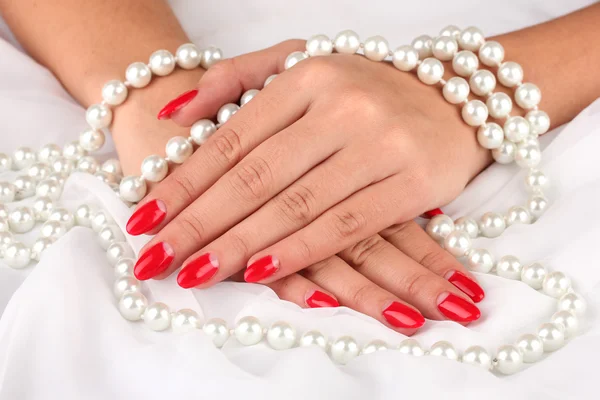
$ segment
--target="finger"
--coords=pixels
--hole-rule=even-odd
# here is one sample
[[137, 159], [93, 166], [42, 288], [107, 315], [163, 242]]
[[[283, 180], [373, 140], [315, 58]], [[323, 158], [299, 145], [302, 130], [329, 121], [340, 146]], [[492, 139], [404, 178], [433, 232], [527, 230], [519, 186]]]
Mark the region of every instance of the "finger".
[[387, 228], [380, 235], [393, 245], [403, 253], [414, 260], [419, 264], [427, 268], [436, 274], [446, 279], [466, 294], [475, 302], [479, 302], [484, 299], [485, 294], [483, 290], [478, 284], [472, 274], [454, 257], [446, 251], [437, 243], [413, 220]]
[[302, 271], [303, 276], [336, 296], [341, 305], [345, 306], [370, 316], [391, 328], [406, 335], [412, 335], [425, 323], [425, 319], [415, 308], [399, 299], [391, 293], [383, 289], [358, 272], [337, 256], [333, 256]]
[[480, 311], [467, 296], [447, 281], [416, 262], [378, 235], [374, 235], [341, 252], [339, 256], [369, 280], [416, 307], [428, 319], [450, 319], [462, 323], [468, 323], [480, 318]]
[[196, 89], [197, 93], [189, 102], [185, 103], [186, 98], [182, 99], [185, 105], [162, 117], [170, 118], [176, 123], [183, 126], [190, 126], [199, 119], [214, 116], [223, 104], [236, 103], [244, 92], [251, 89], [262, 89], [266, 79], [271, 75], [282, 72], [285, 59], [292, 51], [305, 50], [305, 40], [289, 40], [266, 49], [246, 54], [233, 58], [224, 60], [209, 68], [200, 80]]
[[304, 308], [338, 307], [339, 303], [336, 298], [318, 285], [298, 274], [292, 274], [280, 280], [271, 283], [267, 285], [283, 300], [290, 301]]

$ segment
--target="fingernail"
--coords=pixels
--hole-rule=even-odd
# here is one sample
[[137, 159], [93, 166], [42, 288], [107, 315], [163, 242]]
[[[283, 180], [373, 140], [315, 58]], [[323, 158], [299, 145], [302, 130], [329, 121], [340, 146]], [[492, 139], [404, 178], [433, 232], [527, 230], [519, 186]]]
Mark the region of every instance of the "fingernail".
[[257, 260], [248, 266], [244, 274], [244, 278], [246, 282], [253, 283], [258, 282], [262, 280], [267, 278], [275, 273], [279, 268], [279, 261], [276, 257], [270, 256], [266, 256]]
[[177, 280], [180, 287], [187, 289], [197, 286], [206, 282], [212, 278], [215, 275], [219, 268], [219, 262], [215, 255], [211, 253], [206, 253], [184, 266], [178, 275]]
[[169, 119], [171, 115], [175, 112], [179, 110], [189, 103], [197, 94], [198, 90], [194, 89], [186, 92], [182, 94], [168, 103], [162, 108], [158, 114], [157, 118], [160, 120]]
[[440, 295], [438, 304], [438, 308], [442, 314], [453, 321], [462, 322], [469, 322], [474, 321], [480, 318], [481, 314], [480, 310], [473, 304], [463, 298], [449, 292], [445, 292]]
[[170, 245], [164, 242], [161, 242], [156, 244], [143, 253], [134, 266], [134, 275], [140, 280], [148, 280], [158, 275], [166, 270], [173, 260], [175, 255], [174, 251]]
[[397, 328], [404, 328], [417, 329], [424, 325], [425, 321], [424, 317], [416, 310], [404, 304], [394, 301], [388, 307], [384, 309], [382, 313], [387, 322], [391, 325]]
[[143, 234], [149, 231], [160, 224], [164, 219], [166, 215], [166, 207], [163, 201], [159, 200], [152, 200], [138, 208], [131, 216], [127, 223], [126, 228], [128, 233], [135, 236]]
[[458, 271], [451, 271], [446, 278], [447, 280], [464, 293], [468, 295], [475, 303], [480, 302], [485, 296], [484, 290], [473, 280], [464, 274]]
[[436, 209], [428, 211], [423, 214], [425, 217], [430, 219], [437, 215], [441, 215], [444, 214], [441, 209], [437, 208]]
[[315, 290], [306, 300], [307, 305], [312, 308], [333, 307], [339, 307], [339, 302], [335, 298], [321, 291]]

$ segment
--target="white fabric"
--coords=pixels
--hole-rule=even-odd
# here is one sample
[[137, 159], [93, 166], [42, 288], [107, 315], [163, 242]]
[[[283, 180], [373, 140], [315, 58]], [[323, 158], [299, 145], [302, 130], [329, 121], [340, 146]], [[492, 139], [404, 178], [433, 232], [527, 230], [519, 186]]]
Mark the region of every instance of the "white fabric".
[[[564, 348], [515, 376], [501, 377], [458, 363], [432, 357], [412, 358], [391, 351], [358, 358], [341, 368], [316, 348], [277, 352], [261, 345], [245, 349], [232, 341], [220, 352], [199, 332], [183, 336], [149, 332], [143, 324], [128, 323], [119, 316], [112, 293], [113, 274], [91, 230], [77, 227], [57, 242], [36, 266], [17, 272], [0, 263], [0, 310], [5, 309], [0, 320], [0, 399], [106, 399], [225, 398], [352, 399], [441, 398], [445, 399], [502, 398], [597, 399], [597, 383], [591, 378], [600, 349], [600, 325], [596, 316], [600, 300], [600, 271], [595, 247], [600, 233], [597, 199], [600, 194], [600, 171], [597, 166], [597, 150], [600, 146], [600, 100], [595, 102], [554, 139], [546, 135], [543, 169], [552, 178], [551, 208], [536, 225], [511, 227], [499, 240], [478, 239], [476, 245], [488, 247], [497, 255], [516, 254], [525, 262], [541, 261], [550, 268], [563, 270], [572, 276], [577, 290], [585, 295], [591, 307], [583, 333]], [[174, 8], [189, 33], [199, 43], [216, 43], [229, 55], [254, 50], [290, 37], [304, 37], [321, 31], [331, 35], [348, 26], [365, 35], [382, 33], [394, 44], [403, 44], [421, 32], [435, 33], [450, 21], [460, 26], [481, 25], [489, 35], [513, 30], [555, 17], [591, 3], [587, 1], [438, 1], [420, 2], [274, 1], [213, 0], [209, 1], [173, 1]], [[19, 145], [38, 147], [48, 142], [66, 143], [85, 127], [83, 112], [47, 71], [10, 44], [10, 34], [3, 27], [0, 43], [0, 118], [2, 125], [0, 151], [9, 153]], [[302, 331], [317, 328], [332, 338], [350, 333], [362, 343], [377, 337], [396, 345], [404, 338], [370, 318], [347, 309], [303, 310], [292, 304], [279, 301], [269, 289], [256, 285], [224, 283], [206, 291], [183, 291], [170, 279], [148, 285], [151, 300], [162, 300], [174, 308], [202, 309], [206, 317], [220, 316], [231, 323], [244, 314], [258, 315], [265, 324], [284, 318]], [[431, 321], [415, 336], [426, 346], [445, 338], [461, 349], [476, 343], [492, 350], [541, 324], [554, 312], [555, 302], [522, 284], [492, 276], [478, 276], [487, 294], [481, 305], [482, 319], [466, 328], [448, 321]], [[523, 175], [517, 168], [494, 165], [478, 177], [456, 201], [444, 209], [454, 217], [491, 210], [501, 211], [524, 200]], [[107, 208], [123, 228], [130, 211], [116, 199], [112, 191], [90, 176], [73, 175], [66, 184], [63, 200], [69, 209], [87, 200]], [[137, 251], [145, 239], [130, 239]]]

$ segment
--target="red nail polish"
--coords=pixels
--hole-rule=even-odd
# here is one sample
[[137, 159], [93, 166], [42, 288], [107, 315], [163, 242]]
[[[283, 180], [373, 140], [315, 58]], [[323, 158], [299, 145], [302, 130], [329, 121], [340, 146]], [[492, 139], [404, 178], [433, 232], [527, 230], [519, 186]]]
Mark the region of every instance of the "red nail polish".
[[253, 283], [258, 282], [262, 280], [267, 278], [275, 273], [279, 268], [279, 261], [276, 257], [270, 256], [265, 256], [255, 261], [250, 265], [247, 268], [244, 274], [244, 278], [246, 282]]
[[158, 275], [166, 270], [173, 261], [175, 254], [171, 246], [165, 242], [161, 242], [156, 244], [143, 253], [134, 266], [134, 275], [140, 280], [148, 280]]
[[166, 207], [163, 201], [159, 200], [152, 200], [139, 207], [131, 216], [127, 223], [126, 228], [128, 233], [135, 236], [143, 234], [149, 231], [161, 223], [164, 219], [166, 215]]
[[424, 325], [425, 321], [424, 317], [416, 310], [404, 304], [394, 301], [385, 309], [384, 309], [382, 313], [387, 322], [391, 325], [397, 328], [402, 328], [417, 329]]
[[212, 278], [215, 275], [219, 268], [219, 263], [217, 258], [211, 253], [205, 253], [183, 267], [177, 277], [177, 281], [180, 287], [187, 289], [197, 286], [206, 282]]
[[480, 302], [484, 298], [485, 294], [483, 289], [473, 280], [464, 274], [458, 271], [452, 271], [447, 277], [448, 281], [470, 297], [475, 303]]
[[339, 302], [335, 298], [321, 291], [316, 290], [306, 299], [306, 303], [310, 308], [333, 307], [339, 307]]
[[442, 215], [444, 214], [441, 209], [437, 208], [436, 209], [428, 211], [423, 214], [423, 216], [430, 219], [437, 215]]
[[481, 314], [480, 310], [475, 305], [464, 299], [454, 294], [447, 292], [441, 296], [442, 300], [438, 304], [438, 309], [448, 318], [454, 321], [461, 322], [469, 322], [474, 321], [480, 318]]
[[162, 108], [158, 114], [157, 118], [160, 120], [168, 119], [173, 113], [179, 110], [189, 103], [197, 94], [198, 90], [194, 89], [186, 92], [182, 94], [168, 103]]

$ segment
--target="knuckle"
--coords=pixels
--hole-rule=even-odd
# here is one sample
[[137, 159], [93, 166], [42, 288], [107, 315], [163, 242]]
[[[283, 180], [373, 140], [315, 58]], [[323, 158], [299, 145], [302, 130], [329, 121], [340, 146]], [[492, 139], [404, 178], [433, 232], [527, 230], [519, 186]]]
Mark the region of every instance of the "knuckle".
[[178, 171], [171, 176], [171, 182], [174, 187], [171, 193], [175, 193], [179, 195], [186, 204], [188, 204], [194, 201], [196, 197], [196, 193], [195, 186], [191, 179], [189, 175], [180, 171]]
[[194, 212], [189, 211], [181, 214], [174, 220], [177, 224], [175, 230], [178, 236], [184, 236], [192, 241], [196, 243], [200, 243], [203, 239], [205, 230], [202, 222], [200, 217]]
[[335, 257], [330, 257], [330, 258], [320, 261], [300, 271], [300, 274], [309, 280], [314, 282], [321, 281], [327, 281], [330, 276], [328, 276], [335, 259]]
[[342, 211], [344, 212], [333, 213], [332, 220], [333, 218], [333, 232], [338, 238], [345, 239], [352, 238], [363, 230], [367, 223], [366, 217], [362, 213], [355, 211]]
[[272, 179], [272, 173], [269, 164], [263, 158], [257, 157], [249, 160], [232, 171], [231, 184], [234, 191], [240, 198], [255, 201], [263, 198], [267, 195]]
[[350, 293], [349, 294], [351, 304], [358, 305], [362, 305], [368, 303], [373, 297], [373, 291], [375, 290], [374, 285], [370, 284], [361, 285]]
[[409, 278], [406, 283], [406, 290], [407, 298], [415, 298], [418, 296], [422, 296], [423, 291], [423, 287], [426, 285], [430, 278], [428, 274], [422, 273], [416, 273]]
[[446, 256], [441, 248], [437, 249], [429, 249], [425, 252], [423, 256], [419, 257], [418, 263], [426, 268], [431, 269], [444, 264]]
[[231, 232], [228, 236], [228, 245], [230, 249], [230, 253], [243, 256], [246, 260], [249, 253], [249, 248], [248, 243], [244, 236], [239, 234], [235, 232]]
[[349, 251], [349, 255], [350, 261], [354, 264], [359, 267], [365, 264], [368, 259], [375, 257], [386, 247], [386, 243], [381, 237], [377, 236], [373, 236], [368, 238], [357, 243], [351, 247]]
[[311, 190], [307, 187], [302, 185], [294, 185], [280, 194], [276, 201], [281, 214], [287, 221], [294, 225], [300, 224], [305, 225], [312, 220], [314, 214], [313, 210], [315, 209], [315, 197]]
[[208, 153], [217, 165], [225, 167], [235, 165], [241, 160], [242, 152], [240, 130], [232, 126], [221, 127], [219, 134], [214, 137], [214, 140], [208, 142], [206, 146]]

